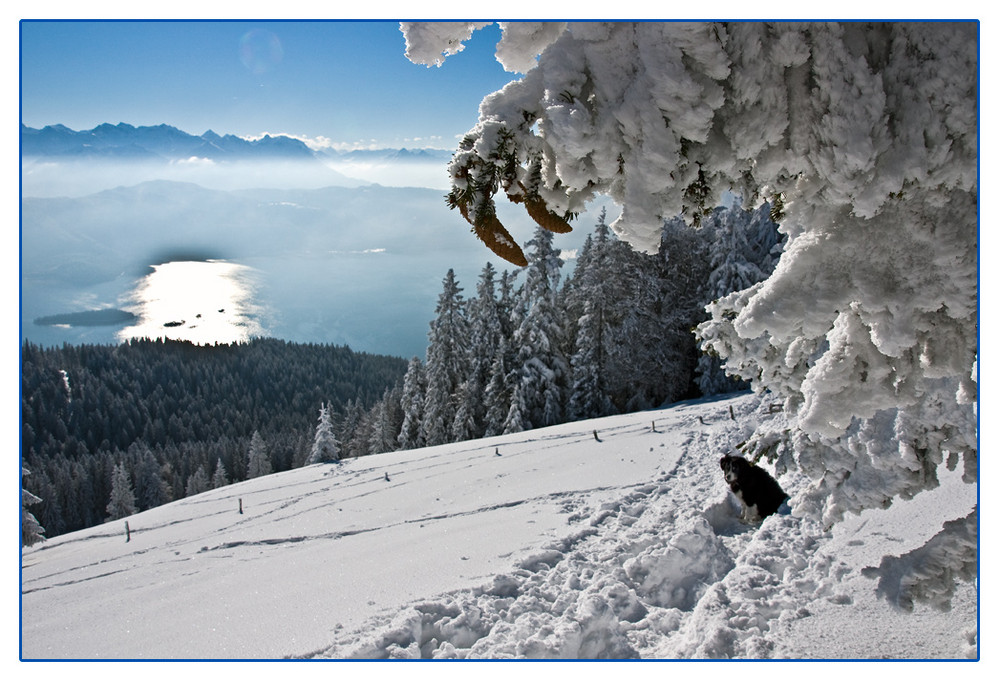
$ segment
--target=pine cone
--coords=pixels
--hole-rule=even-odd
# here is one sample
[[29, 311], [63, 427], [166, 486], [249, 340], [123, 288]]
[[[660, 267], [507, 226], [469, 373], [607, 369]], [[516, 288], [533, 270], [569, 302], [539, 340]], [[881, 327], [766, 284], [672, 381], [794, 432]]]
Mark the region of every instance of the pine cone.
[[493, 215], [484, 220], [477, 220], [473, 227], [478, 237], [496, 254], [511, 263], [520, 267], [526, 267], [528, 262], [522, 250], [499, 220]]
[[495, 215], [490, 215], [487, 219], [477, 215], [476, 222], [470, 221], [467, 204], [458, 204], [459, 212], [473, 227], [475, 233], [480, 240], [497, 255], [511, 263], [520, 267], [526, 267], [528, 262], [521, 249], [510, 234]]
[[551, 232], [558, 233], [567, 233], [572, 231], [572, 227], [562, 218], [553, 212], [549, 210], [543, 200], [539, 198], [525, 198], [524, 202], [528, 213], [535, 221], [539, 226]]

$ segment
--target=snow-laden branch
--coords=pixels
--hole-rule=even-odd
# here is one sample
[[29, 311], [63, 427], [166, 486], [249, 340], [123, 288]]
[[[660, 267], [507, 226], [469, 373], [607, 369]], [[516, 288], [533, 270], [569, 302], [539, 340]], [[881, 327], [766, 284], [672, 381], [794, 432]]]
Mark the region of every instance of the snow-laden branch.
[[447, 57], [464, 50], [464, 44], [472, 35], [474, 31], [487, 26], [490, 22], [482, 23], [460, 22], [404, 22], [399, 25], [406, 39], [405, 56], [414, 63], [429, 66], [441, 66]]
[[[726, 359], [726, 370], [784, 398], [783, 429], [792, 461], [813, 478], [813, 490], [801, 503], [833, 523], [845, 513], [884, 505], [937, 485], [936, 467], [963, 459], [967, 481], [977, 477], [976, 370], [978, 323], [977, 24], [969, 22], [825, 23], [584, 23], [544, 26], [513, 23], [503, 25], [504, 60], [527, 70], [523, 77], [482, 100], [479, 122], [464, 138], [449, 167], [453, 186], [448, 198], [490, 248], [515, 263], [525, 264], [524, 254], [497, 218], [494, 198], [501, 192], [548, 229], [562, 232], [593, 197], [604, 193], [623, 207], [612, 228], [633, 246], [650, 252], [659, 248], [663, 222], [680, 214], [694, 225], [732, 189], [750, 206], [772, 199], [787, 243], [776, 270], [767, 280], [708, 307], [714, 317], [697, 330], [705, 348]], [[437, 29], [403, 26], [409, 49], [440, 55], [453, 49]]]
[[978, 508], [965, 517], [947, 522], [943, 526], [942, 530], [921, 547], [898, 557], [885, 556], [878, 568], [864, 569], [864, 576], [879, 579], [877, 593], [895, 607], [908, 612], [913, 610], [915, 602], [926, 603], [940, 611], [950, 610], [956, 579], [971, 581], [977, 578]]

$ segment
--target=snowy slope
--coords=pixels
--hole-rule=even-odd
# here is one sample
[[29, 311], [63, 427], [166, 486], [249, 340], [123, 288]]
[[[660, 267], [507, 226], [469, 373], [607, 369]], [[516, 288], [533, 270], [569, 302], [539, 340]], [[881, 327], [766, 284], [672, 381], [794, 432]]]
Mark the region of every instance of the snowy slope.
[[[770, 517], [759, 528], [742, 526], [717, 464], [719, 454], [744, 438], [758, 415], [756, 398], [745, 396], [554, 427], [507, 436], [313, 466], [236, 484], [130, 517], [131, 540], [126, 543], [122, 520], [52, 539], [22, 553], [22, 659], [269, 658], [295, 657], [620, 658], [966, 658], [978, 655], [975, 586], [963, 585], [949, 614], [919, 608], [913, 615], [899, 614], [874, 596], [875, 585], [860, 569], [918, 546], [947, 520], [964, 515], [974, 503], [975, 489], [946, 474], [942, 488], [887, 510], [849, 519], [830, 534], [794, 514]], [[788, 475], [780, 481], [793, 494], [804, 482]]]

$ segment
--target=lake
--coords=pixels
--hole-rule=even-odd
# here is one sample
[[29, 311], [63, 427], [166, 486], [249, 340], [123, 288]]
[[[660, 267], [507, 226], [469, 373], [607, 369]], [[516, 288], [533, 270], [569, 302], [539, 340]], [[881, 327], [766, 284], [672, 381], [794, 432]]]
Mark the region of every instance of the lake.
[[[206, 344], [240, 342], [259, 335], [303, 343], [346, 345], [355, 350], [403, 357], [424, 356], [429, 327], [446, 272], [452, 265], [467, 296], [473, 293], [483, 262], [455, 258], [453, 254], [403, 254], [380, 250], [356, 252], [326, 252], [249, 257], [239, 260], [173, 260], [145, 268], [145, 274], [125, 275], [98, 284], [67, 287], [51, 280], [22, 279], [22, 337], [43, 345], [70, 343], [114, 344], [131, 338], [171, 338]], [[493, 264], [502, 270], [506, 265], [498, 260]]]
[[[477, 279], [487, 261], [499, 271], [515, 269], [492, 254], [473, 234], [458, 212], [448, 210], [439, 191], [422, 188], [361, 187], [312, 190], [216, 191], [185, 183], [150, 182], [78, 198], [22, 198], [21, 336], [41, 345], [110, 344], [134, 336], [181, 338], [200, 343], [233, 342], [260, 335], [301, 343], [349, 345], [353, 350], [408, 358], [425, 355], [428, 331], [447, 270], [452, 267], [467, 299], [475, 295]], [[498, 214], [522, 246], [530, 239], [536, 227], [523, 208], [506, 202], [497, 205]], [[570, 270], [573, 253], [592, 229], [603, 201], [577, 220], [577, 231], [557, 238]]]
[[214, 261], [177, 261], [152, 266], [152, 272], [139, 280], [130, 296], [126, 299], [125, 310], [136, 316], [136, 322], [117, 331], [116, 336], [119, 341], [137, 338], [165, 338], [203, 344], [244, 342], [266, 334], [257, 300], [258, 276], [252, 268], [237, 263]]

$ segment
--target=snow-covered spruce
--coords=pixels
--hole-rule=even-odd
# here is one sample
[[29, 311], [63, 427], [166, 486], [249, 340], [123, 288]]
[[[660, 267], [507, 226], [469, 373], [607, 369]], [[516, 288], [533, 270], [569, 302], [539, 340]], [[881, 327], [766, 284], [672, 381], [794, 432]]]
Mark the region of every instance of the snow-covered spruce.
[[564, 421], [564, 392], [569, 379], [569, 363], [563, 352], [565, 346], [563, 325], [558, 305], [559, 280], [562, 263], [559, 249], [552, 247], [552, 233], [537, 229], [534, 238], [527, 244], [532, 247], [531, 260], [525, 274], [525, 282], [522, 296], [523, 304], [515, 320], [513, 343], [519, 375], [514, 384], [510, 408], [505, 421], [504, 433], [514, 433], [535, 427], [552, 425]]
[[[42, 502], [40, 498], [22, 487], [21, 492], [21, 546], [31, 546], [38, 542], [45, 540], [44, 534], [45, 530], [38, 522], [34, 515], [26, 508], [30, 506]], [[22, 478], [29, 475], [30, 471], [22, 466]]]
[[111, 480], [111, 488], [110, 499], [106, 508], [109, 521], [121, 519], [131, 515], [137, 511], [135, 495], [129, 475], [123, 464], [115, 464], [113, 470]]
[[[553, 214], [569, 218], [600, 192], [623, 206], [613, 229], [639, 249], [656, 250], [663, 220], [680, 214], [695, 223], [731, 189], [750, 204], [773, 198], [787, 244], [774, 273], [765, 280], [710, 307], [713, 318], [698, 329], [704, 346], [725, 359], [726, 370], [781, 398], [785, 413], [751, 440], [779, 458], [777, 468], [798, 467], [813, 480], [800, 502], [828, 527], [849, 512], [884, 506], [938, 486], [940, 464], [962, 465], [967, 483], [978, 477], [976, 417], [978, 333], [977, 25], [973, 22], [817, 23], [581, 23], [548, 25], [503, 24], [501, 62], [525, 75], [482, 101], [479, 120], [453, 157], [451, 205], [459, 207], [481, 235], [495, 224], [494, 194], [501, 189], [516, 204], [537, 199]], [[430, 26], [403, 25], [410, 56], [419, 63], [437, 63], [480, 26], [469, 24], [444, 36]], [[954, 555], [950, 575], [964, 576], [965, 552]]]
[[265, 476], [272, 473], [272, 469], [270, 457], [265, 443], [259, 432], [255, 430], [252, 435], [248, 453], [247, 454], [247, 478], [253, 478], [261, 476]]
[[458, 389], [468, 372], [469, 355], [466, 346], [469, 340], [468, 320], [465, 313], [466, 302], [453, 270], [449, 270], [443, 284], [443, 292], [439, 295], [435, 320], [431, 323], [425, 371], [427, 385], [422, 414], [420, 441], [427, 445], [447, 443], [451, 440], [451, 432], [457, 410]]
[[339, 461], [339, 448], [332, 424], [329, 405], [322, 403], [321, 405], [313, 442], [306, 464], [313, 464]]

